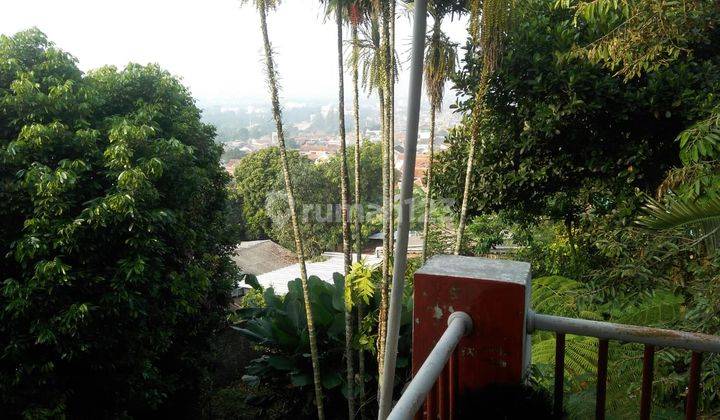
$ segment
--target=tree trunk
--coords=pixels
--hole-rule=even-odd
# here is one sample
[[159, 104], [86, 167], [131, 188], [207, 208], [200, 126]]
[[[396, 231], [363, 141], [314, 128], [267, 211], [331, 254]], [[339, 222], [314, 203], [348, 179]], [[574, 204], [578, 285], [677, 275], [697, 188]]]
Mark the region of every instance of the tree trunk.
[[[466, 221], [469, 192], [472, 185], [472, 171], [476, 146], [480, 143], [481, 153], [484, 148], [483, 143], [479, 141], [480, 133], [480, 124], [484, 112], [488, 111], [485, 107], [485, 95], [488, 89], [490, 76], [495, 70], [501, 56], [502, 40], [505, 30], [509, 23], [509, 16], [510, 3], [506, 0], [487, 0], [483, 2], [474, 0], [470, 3], [470, 25], [469, 30], [473, 44], [479, 45], [482, 51], [482, 57], [483, 61], [477, 93], [475, 99], [475, 105], [472, 111], [471, 134], [471, 141], [468, 159], [464, 190], [455, 246], [455, 255], [459, 254], [461, 248]], [[482, 4], [482, 12], [479, 10]]]
[[456, 240], [454, 252], [455, 255], [459, 255], [461, 249], [466, 222], [469, 193], [472, 182], [472, 175], [476, 145], [477, 141], [476, 135], [473, 133], [471, 136], [471, 141], [469, 147], [464, 189], [462, 202], [460, 212], [460, 216], [456, 236]]
[[[336, 7], [338, 70], [339, 81], [338, 86], [338, 96], [339, 132], [340, 141], [341, 201], [342, 229], [344, 261], [344, 273], [346, 281], [350, 271], [352, 258], [351, 253], [349, 217], [348, 179], [345, 123], [344, 102], [344, 79], [343, 48], [342, 7]], [[353, 420], [355, 413], [353, 352], [352, 347], [353, 325], [352, 309], [345, 305], [345, 342], [346, 376], [348, 391], [348, 419]], [[345, 280], [346, 293], [350, 286]]]
[[[358, 28], [356, 24], [352, 24], [352, 34], [353, 50], [352, 54], [353, 76], [353, 97], [355, 131], [354, 170], [354, 191], [355, 213], [354, 226], [355, 242], [357, 261], [360, 262], [362, 255], [361, 226], [361, 218], [364, 214], [361, 210], [360, 181], [360, 163], [361, 159], [360, 150], [361, 144], [359, 106], [359, 71], [358, 67], [359, 51]], [[358, 372], [360, 380], [359, 384], [359, 388], [360, 401], [359, 402], [361, 419], [366, 417], [364, 406], [365, 400], [365, 387], [364, 382], [365, 372], [364, 353], [361, 347], [358, 351]], [[363, 302], [360, 300], [357, 304], [357, 325], [359, 331], [364, 315]]]
[[265, 0], [258, 0], [257, 5], [259, 11], [263, 38], [266, 68], [274, 118], [276, 126], [282, 169], [295, 242], [296, 252], [301, 273], [301, 282], [306, 314], [310, 347], [316, 403], [318, 418], [324, 420], [323, 398], [317, 342], [308, 287], [303, 243], [300, 233], [293, 190], [292, 180], [290, 175], [284, 136], [282, 117], [279, 100], [276, 72], [274, 66], [272, 48], [268, 37]]
[[395, 123], [395, 64], [395, 14], [396, 0], [391, 0], [390, 13], [390, 44], [389, 48], [390, 66], [389, 82], [388, 86], [389, 90], [389, 125], [390, 141], [389, 145], [390, 151], [390, 170], [389, 174], [390, 180], [390, 219], [389, 224], [391, 233], [389, 245], [390, 251], [389, 255], [393, 255], [394, 251], [395, 237], [395, 202], [394, 200], [396, 188], [395, 157]]
[[429, 159], [428, 168], [426, 174], [427, 181], [426, 182], [427, 187], [426, 200], [424, 206], [423, 244], [422, 253], [422, 259], [423, 263], [426, 261], [428, 252], [427, 253], [427, 248], [430, 220], [431, 197], [432, 189], [432, 169], [434, 154], [435, 119], [436, 113], [436, 109], [435, 104], [431, 103], [430, 116], [430, 128], [429, 151]]
[[[385, 156], [383, 164], [383, 183], [384, 197], [383, 214], [384, 218], [383, 263], [383, 269], [381, 287], [381, 297], [378, 334], [378, 360], [379, 384], [382, 384], [382, 374], [384, 366], [384, 359], [389, 299], [389, 260], [391, 255], [390, 246], [391, 237], [395, 234], [391, 230], [392, 200], [390, 180], [390, 168], [392, 157], [390, 147], [391, 136], [390, 131], [392, 106], [390, 102], [392, 73], [391, 68], [391, 63], [390, 6], [388, 1], [381, 3], [382, 19], [382, 43], [384, 74], [384, 84], [383, 88], [386, 99], [384, 117], [384, 128], [385, 136], [383, 149]], [[380, 395], [382, 389], [378, 388], [378, 400], [381, 400]]]
[[[379, 367], [383, 367], [384, 357], [385, 329], [387, 320], [388, 300], [389, 252], [388, 254], [389, 238], [389, 228], [388, 221], [389, 207], [388, 192], [389, 188], [388, 165], [388, 150], [387, 146], [388, 140], [386, 125], [387, 125], [385, 96], [382, 88], [379, 94], [380, 98], [380, 106], [382, 126], [381, 128], [382, 182], [382, 195], [383, 203], [382, 207], [383, 217], [383, 221], [382, 225], [383, 229], [383, 256], [380, 289], [380, 303], [378, 321], [378, 351], [377, 358]], [[378, 372], [382, 372], [381, 368]]]

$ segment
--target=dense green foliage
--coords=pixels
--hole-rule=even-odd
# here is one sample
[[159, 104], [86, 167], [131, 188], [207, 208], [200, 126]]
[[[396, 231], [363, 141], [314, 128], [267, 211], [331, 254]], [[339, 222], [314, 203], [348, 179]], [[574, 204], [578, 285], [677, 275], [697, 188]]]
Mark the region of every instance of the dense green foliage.
[[[506, 52], [490, 82], [486, 99], [489, 109], [483, 118], [470, 202], [471, 219], [462, 253], [481, 256], [500, 244], [518, 246], [506, 256], [531, 262], [535, 276], [533, 306], [539, 312], [641, 325], [650, 325], [718, 334], [720, 261], [711, 234], [717, 234], [717, 186], [720, 133], [717, 122], [717, 100], [720, 89], [720, 31], [716, 25], [719, 9], [708, 2], [695, 2], [683, 13], [674, 2], [551, 1], [535, 0], [517, 6], [514, 26], [508, 33]], [[459, 95], [456, 107], [464, 116], [463, 123], [451, 131], [447, 139], [449, 149], [439, 156], [436, 196], [461, 199], [471, 117], [480, 71], [479, 50], [470, 44], [456, 85]], [[574, 419], [593, 414], [597, 340], [568, 336], [566, 363], [567, 411]], [[641, 346], [613, 343], [610, 349], [608, 408], [611, 416], [622, 418], [637, 414], [642, 350]], [[683, 408], [690, 352], [664, 349], [657, 354], [653, 414], [663, 418], [680, 416]], [[549, 333], [534, 334], [533, 358], [539, 386], [552, 387], [555, 339]], [[720, 371], [718, 355], [705, 356], [701, 408], [710, 417], [720, 412], [717, 378]], [[440, 223], [433, 230], [437, 253], [447, 249], [448, 231]], [[652, 31], [658, 15], [668, 20], [663, 33]], [[657, 194], [659, 201], [643, 211], [648, 196]], [[689, 21], [699, 23], [692, 33], [681, 33]], [[644, 225], [664, 230], [646, 230], [636, 225], [639, 217]], [[642, 43], [630, 43], [646, 30]]]
[[156, 66], [128, 65], [123, 71], [110, 66], [82, 75], [73, 57], [57, 48], [35, 29], [0, 38], [0, 292], [0, 401], [4, 415], [36, 417], [111, 417], [191, 410], [200, 393], [208, 338], [223, 322], [228, 288], [232, 286], [233, 272], [228, 253], [232, 238], [226, 224], [226, 176], [219, 164], [221, 149], [213, 143], [214, 129], [200, 122], [200, 113], [187, 90], [177, 79]]
[[[560, 219], [571, 218], [587, 206], [612, 208], [619, 202], [632, 198], [634, 186], [648, 192], [658, 185], [672, 165], [679, 163], [676, 136], [696, 119], [710, 92], [717, 91], [720, 75], [717, 45], [702, 44], [702, 55], [675, 62], [652, 73], [627, 82], [602, 65], [571, 54], [576, 44], [591, 43], [601, 29], [593, 26], [574, 26], [572, 9], [556, 7], [549, 1], [534, 1], [519, 8], [516, 28], [509, 33], [507, 51], [493, 79], [486, 99], [489, 109], [488, 116], [482, 125], [482, 146], [478, 152], [470, 205], [470, 213], [495, 210], [516, 211], [524, 216], [549, 215]], [[438, 196], [460, 200], [463, 187], [456, 182], [464, 171], [468, 130], [465, 123], [452, 131], [448, 138], [450, 149], [438, 159]], [[476, 48], [468, 47], [462, 72], [455, 85], [461, 95], [456, 108], [465, 113], [472, 109], [479, 80], [479, 60]]]
[[[238, 323], [236, 328], [245, 336], [257, 344], [263, 354], [248, 365], [243, 381], [254, 386], [261, 386], [267, 389], [285, 389], [285, 393], [273, 392], [253, 395], [246, 403], [260, 407], [275, 407], [278, 397], [287, 399], [283, 416], [308, 416], [313, 413], [312, 367], [306, 351], [308, 343], [302, 291], [299, 279], [288, 282], [288, 293], [283, 296], [277, 296], [272, 288], [262, 290], [252, 276], [246, 275], [246, 283], [255, 284], [255, 292], [251, 292], [245, 299], [245, 307], [236, 312]], [[319, 346], [322, 383], [327, 401], [324, 405], [332, 412], [342, 412], [347, 387], [344, 372], [345, 331], [344, 310], [346, 304], [353, 305], [362, 300], [365, 305], [365, 315], [360, 326], [354, 329], [353, 350], [363, 349], [367, 368], [364, 378], [356, 377], [356, 381], [363, 381], [367, 390], [377, 389], [377, 365], [371, 361], [375, 358], [377, 334], [377, 320], [380, 296], [377, 290], [380, 276], [378, 270], [356, 263], [351, 272], [353, 294], [344, 297], [344, 278], [337, 272], [334, 277], [334, 284], [330, 284], [312, 276], [308, 280]], [[407, 291], [403, 311], [398, 362], [397, 383], [402, 385], [409, 374], [409, 363], [412, 304], [410, 289]], [[355, 386], [354, 391], [359, 397], [359, 387]], [[257, 299], [258, 293], [262, 293], [262, 299]]]
[[[294, 238], [288, 214], [287, 201], [284, 194], [278, 149], [273, 147], [249, 154], [240, 160], [234, 170], [234, 185], [231, 196], [239, 205], [245, 239], [249, 240], [270, 238], [292, 250], [294, 246]], [[291, 176], [298, 181], [295, 185], [298, 216], [301, 222], [300, 227], [307, 255], [316, 255], [328, 250], [336, 249], [341, 240], [341, 229], [339, 213], [340, 182], [339, 155], [334, 155], [326, 161], [315, 164], [294, 150], [288, 153]], [[375, 143], [365, 142], [361, 147], [361, 163], [362, 173], [360, 189], [363, 208], [372, 211], [368, 205], [379, 203], [381, 191], [381, 146]], [[372, 214], [368, 214], [363, 236], [373, 233], [368, 230], [373, 222]], [[354, 162], [348, 160], [348, 172], [354, 172]], [[354, 191], [354, 179], [350, 178], [349, 189]], [[351, 156], [354, 152], [354, 146], [347, 149]]]

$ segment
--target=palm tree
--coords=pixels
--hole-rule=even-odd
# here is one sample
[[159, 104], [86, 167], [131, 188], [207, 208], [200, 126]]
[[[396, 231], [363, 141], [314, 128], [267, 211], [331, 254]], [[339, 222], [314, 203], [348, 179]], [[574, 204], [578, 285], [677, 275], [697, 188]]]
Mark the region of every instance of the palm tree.
[[395, 46], [396, 1], [392, 0], [390, 4], [390, 24], [389, 22], [390, 36], [389, 54], [390, 60], [390, 73], [387, 77], [388, 86], [389, 110], [389, 122], [388, 126], [389, 132], [389, 139], [390, 159], [389, 164], [390, 208], [389, 229], [391, 233], [389, 240], [389, 256], [394, 252], [395, 232], [395, 192], [396, 188], [395, 165], [395, 86], [396, 79], [395, 70], [396, 65]]
[[[342, 14], [343, 8], [339, 4], [335, 8], [337, 30], [338, 80], [338, 96], [339, 130], [340, 142], [341, 198], [342, 229], [344, 261], [344, 273], [346, 279], [349, 274], [352, 262], [350, 240], [348, 182], [344, 101], [344, 87], [343, 42]], [[345, 346], [348, 410], [350, 420], [354, 419], [355, 411], [354, 384], [354, 373], [352, 343], [353, 333], [353, 321], [351, 308], [345, 306]], [[344, 288], [349, 288], [347, 281]]]
[[393, 66], [393, 61], [385, 59], [395, 52], [388, 52], [390, 35], [389, 24], [389, 2], [374, 0], [370, 11], [370, 17], [360, 31], [362, 36], [359, 42], [359, 61], [362, 72], [362, 84], [371, 93], [377, 88], [380, 107], [382, 141], [383, 217], [383, 252], [382, 275], [379, 287], [381, 300], [379, 309], [377, 349], [378, 365], [381, 372], [384, 362], [384, 346], [385, 342], [389, 299], [389, 287], [390, 223], [390, 164], [389, 106], [387, 99], [389, 90], [387, 81], [395, 76], [396, 70]]
[[388, 193], [389, 188], [388, 163], [388, 144], [386, 91], [385, 50], [385, 39], [382, 29], [381, 13], [383, 8], [380, 0], [372, 0], [372, 5], [370, 9], [370, 17], [361, 31], [362, 38], [359, 43], [359, 59], [362, 70], [362, 85], [371, 93], [377, 89], [380, 110], [381, 130], [382, 167], [383, 227], [383, 250], [382, 275], [379, 287], [381, 299], [378, 320], [377, 357], [380, 366], [384, 352], [384, 340], [385, 324], [387, 319], [388, 297], [388, 276], [389, 272], [388, 257], [389, 240], [388, 227], [389, 208]]
[[479, 46], [483, 55], [482, 66], [475, 104], [470, 120], [471, 128], [470, 133], [471, 137], [468, 154], [464, 188], [454, 251], [455, 255], [460, 254], [466, 222], [469, 193], [472, 183], [472, 176], [475, 153], [479, 142], [481, 121], [483, 120], [486, 110], [484, 98], [489, 84], [490, 77], [495, 70], [499, 61], [504, 33], [510, 21], [510, 11], [513, 0], [470, 0], [470, 26], [469, 30], [473, 45]]
[[378, 333], [378, 371], [383, 372], [389, 297], [389, 260], [391, 253], [390, 248], [391, 238], [393, 234], [391, 230], [392, 211], [390, 206], [393, 206], [390, 180], [391, 164], [392, 160], [390, 146], [392, 134], [390, 132], [392, 115], [391, 80], [394, 76], [392, 70], [392, 56], [390, 28], [391, 24], [391, 12], [390, 1], [375, 1], [376, 11], [379, 6], [381, 29], [381, 56], [383, 80], [382, 90], [385, 100], [383, 118], [383, 130], [384, 134], [383, 145], [384, 156], [383, 161], [383, 228], [384, 232], [383, 239], [383, 261], [381, 285], [381, 296], [379, 312]]
[[[351, 26], [352, 47], [351, 64], [353, 75], [353, 99], [355, 134], [354, 165], [354, 201], [355, 207], [354, 232], [357, 261], [360, 262], [362, 257], [361, 226], [360, 165], [360, 150], [361, 144], [359, 106], [359, 63], [360, 45], [358, 33], [358, 29], [369, 9], [368, 1], [356, 0], [349, 5], [349, 19]], [[365, 368], [364, 352], [361, 347], [358, 351], [358, 372], [360, 380], [359, 386], [360, 406], [360, 413], [362, 418], [366, 417], [364, 408], [365, 396], [365, 388], [364, 384]], [[359, 328], [364, 316], [363, 302], [359, 301], [357, 305], [357, 323]]]
[[[327, 16], [334, 12], [337, 31], [338, 88], [338, 106], [340, 149], [341, 216], [344, 262], [344, 275], [347, 280], [352, 263], [349, 217], [349, 197], [348, 186], [349, 182], [347, 164], [346, 134], [344, 104], [344, 75], [343, 52], [343, 13], [348, 5], [346, 0], [320, 0], [325, 3]], [[345, 310], [345, 348], [348, 413], [348, 418], [353, 420], [355, 413], [354, 382], [355, 378], [352, 346], [353, 326], [352, 309], [346, 305]], [[350, 283], [345, 281], [345, 295], [349, 294]]]
[[360, 148], [361, 144], [359, 106], [359, 51], [360, 47], [359, 43], [358, 28], [363, 19], [363, 11], [361, 1], [355, 0], [349, 5], [349, 19], [351, 26], [352, 49], [351, 60], [351, 64], [353, 75], [353, 116], [355, 128], [354, 172], [354, 190], [355, 218], [354, 231], [357, 262], [361, 260], [361, 245], [360, 233], [361, 226], [359, 212], [361, 199], [360, 194]]
[[429, 151], [429, 161], [426, 176], [426, 182], [427, 194], [424, 209], [423, 244], [422, 257], [423, 263], [427, 257], [427, 240], [429, 231], [430, 213], [430, 205], [432, 190], [432, 174], [434, 153], [435, 119], [437, 110], [441, 108], [445, 84], [454, 73], [457, 59], [456, 47], [442, 31], [441, 24], [444, 13], [438, 6], [430, 7], [430, 13], [434, 19], [432, 34], [427, 44], [425, 56], [425, 83], [430, 106], [430, 128]]
[[[271, 96], [273, 115], [275, 121], [283, 175], [293, 231], [298, 262], [300, 266], [301, 278], [307, 323], [313, 373], [314, 385], [318, 418], [324, 420], [322, 387], [316, 334], [314, 326], [311, 303], [309, 293], [303, 243], [300, 232], [293, 189], [293, 184], [290, 174], [283, 128], [282, 115], [279, 100], [277, 76], [274, 63], [272, 47], [269, 40], [266, 17], [269, 10], [274, 10], [279, 0], [253, 0], [260, 16], [260, 23], [264, 46], [264, 52], [268, 84]], [[243, 4], [250, 0], [243, 0]]]

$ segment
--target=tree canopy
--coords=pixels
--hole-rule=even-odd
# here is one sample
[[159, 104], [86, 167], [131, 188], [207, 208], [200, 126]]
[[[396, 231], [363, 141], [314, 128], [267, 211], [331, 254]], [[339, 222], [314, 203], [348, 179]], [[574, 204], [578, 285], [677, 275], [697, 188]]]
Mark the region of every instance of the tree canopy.
[[[595, 39], [600, 28], [590, 26], [575, 28], [575, 9], [560, 7], [548, 1], [534, 1], [518, 6], [516, 22], [508, 35], [506, 52], [489, 86], [486, 99], [489, 111], [482, 125], [482, 145], [478, 153], [470, 202], [470, 214], [507, 209], [523, 216], [549, 216], [566, 219], [587, 206], [612, 207], [613, 202], [634, 196], [633, 188], [649, 192], [657, 186], [671, 167], [679, 162], [676, 136], [694, 120], [709, 91], [716, 91], [720, 73], [718, 53], [688, 56], [641, 77], [627, 81], [615, 76], [612, 70], [575, 53], [577, 44], [583, 45]], [[449, 150], [439, 156], [436, 195], [460, 200], [463, 186], [458, 182], [463, 174], [469, 138], [468, 124], [466, 120], [448, 135]], [[480, 72], [480, 50], [470, 45], [466, 47], [462, 72], [455, 81], [459, 99], [455, 106], [458, 111], [466, 113], [473, 108]], [[718, 48], [703, 44], [702, 50]]]
[[185, 410], [198, 392], [208, 336], [223, 323], [227, 294], [235, 275], [228, 255], [233, 239], [226, 222], [226, 175], [219, 163], [221, 148], [214, 143], [214, 129], [200, 121], [200, 112], [186, 88], [174, 77], [157, 66], [129, 65], [123, 70], [108, 66], [83, 75], [72, 56], [58, 48], [36, 29], [0, 38], [0, 247], [0, 343], [0, 400], [5, 414], [29, 416], [112, 417], [147, 413], [155, 409]]
[[[270, 238], [291, 249], [293, 241], [292, 231], [287, 213], [287, 201], [283, 193], [283, 183], [277, 147], [270, 147], [247, 155], [239, 161], [234, 170], [234, 184], [231, 195], [238, 203], [243, 221], [244, 235], [247, 240]], [[339, 156], [333, 155], [326, 161], [315, 164], [295, 151], [289, 151], [288, 156], [291, 175], [295, 179], [302, 180], [295, 185], [298, 216], [302, 222], [301, 230], [308, 255], [317, 255], [328, 249], [335, 249], [340, 241], [341, 229], [337, 205], [340, 195]], [[379, 203], [381, 196], [381, 144], [366, 142], [360, 148], [362, 175], [360, 188], [363, 205]], [[348, 172], [354, 172], [354, 161], [348, 161]], [[350, 190], [354, 189], [354, 178], [350, 178]], [[347, 149], [351, 156], [354, 152], [354, 145]]]

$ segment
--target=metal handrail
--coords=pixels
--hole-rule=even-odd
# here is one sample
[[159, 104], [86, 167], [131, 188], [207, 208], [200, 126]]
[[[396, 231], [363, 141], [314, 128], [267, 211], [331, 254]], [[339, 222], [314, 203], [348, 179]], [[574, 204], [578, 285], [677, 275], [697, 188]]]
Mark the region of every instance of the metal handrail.
[[412, 419], [422, 405], [426, 397], [441, 374], [461, 338], [472, 331], [473, 325], [471, 318], [467, 313], [458, 311], [451, 314], [448, 318], [448, 324], [447, 328], [410, 383], [388, 416], [387, 420], [405, 420]]
[[702, 356], [703, 352], [720, 353], [720, 336], [606, 322], [539, 314], [529, 311], [526, 322], [528, 334], [538, 330], [556, 332], [554, 400], [554, 413], [561, 417], [563, 409], [564, 374], [565, 333], [599, 338], [598, 353], [596, 403], [596, 419], [604, 419], [607, 384], [608, 348], [608, 340], [644, 344], [643, 367], [640, 408], [640, 420], [649, 420], [652, 404], [652, 393], [654, 357], [656, 347], [673, 347], [692, 351], [685, 411], [685, 418], [690, 420], [697, 418], [697, 403], [699, 391]]
[[651, 345], [661, 347], [669, 347], [685, 349], [700, 352], [715, 352], [720, 353], [720, 336], [716, 336], [698, 333], [694, 333], [672, 330], [581, 319], [541, 314], [530, 312], [528, 316], [528, 334], [536, 330], [542, 330], [568, 334], [587, 336], [624, 342], [630, 342]]

